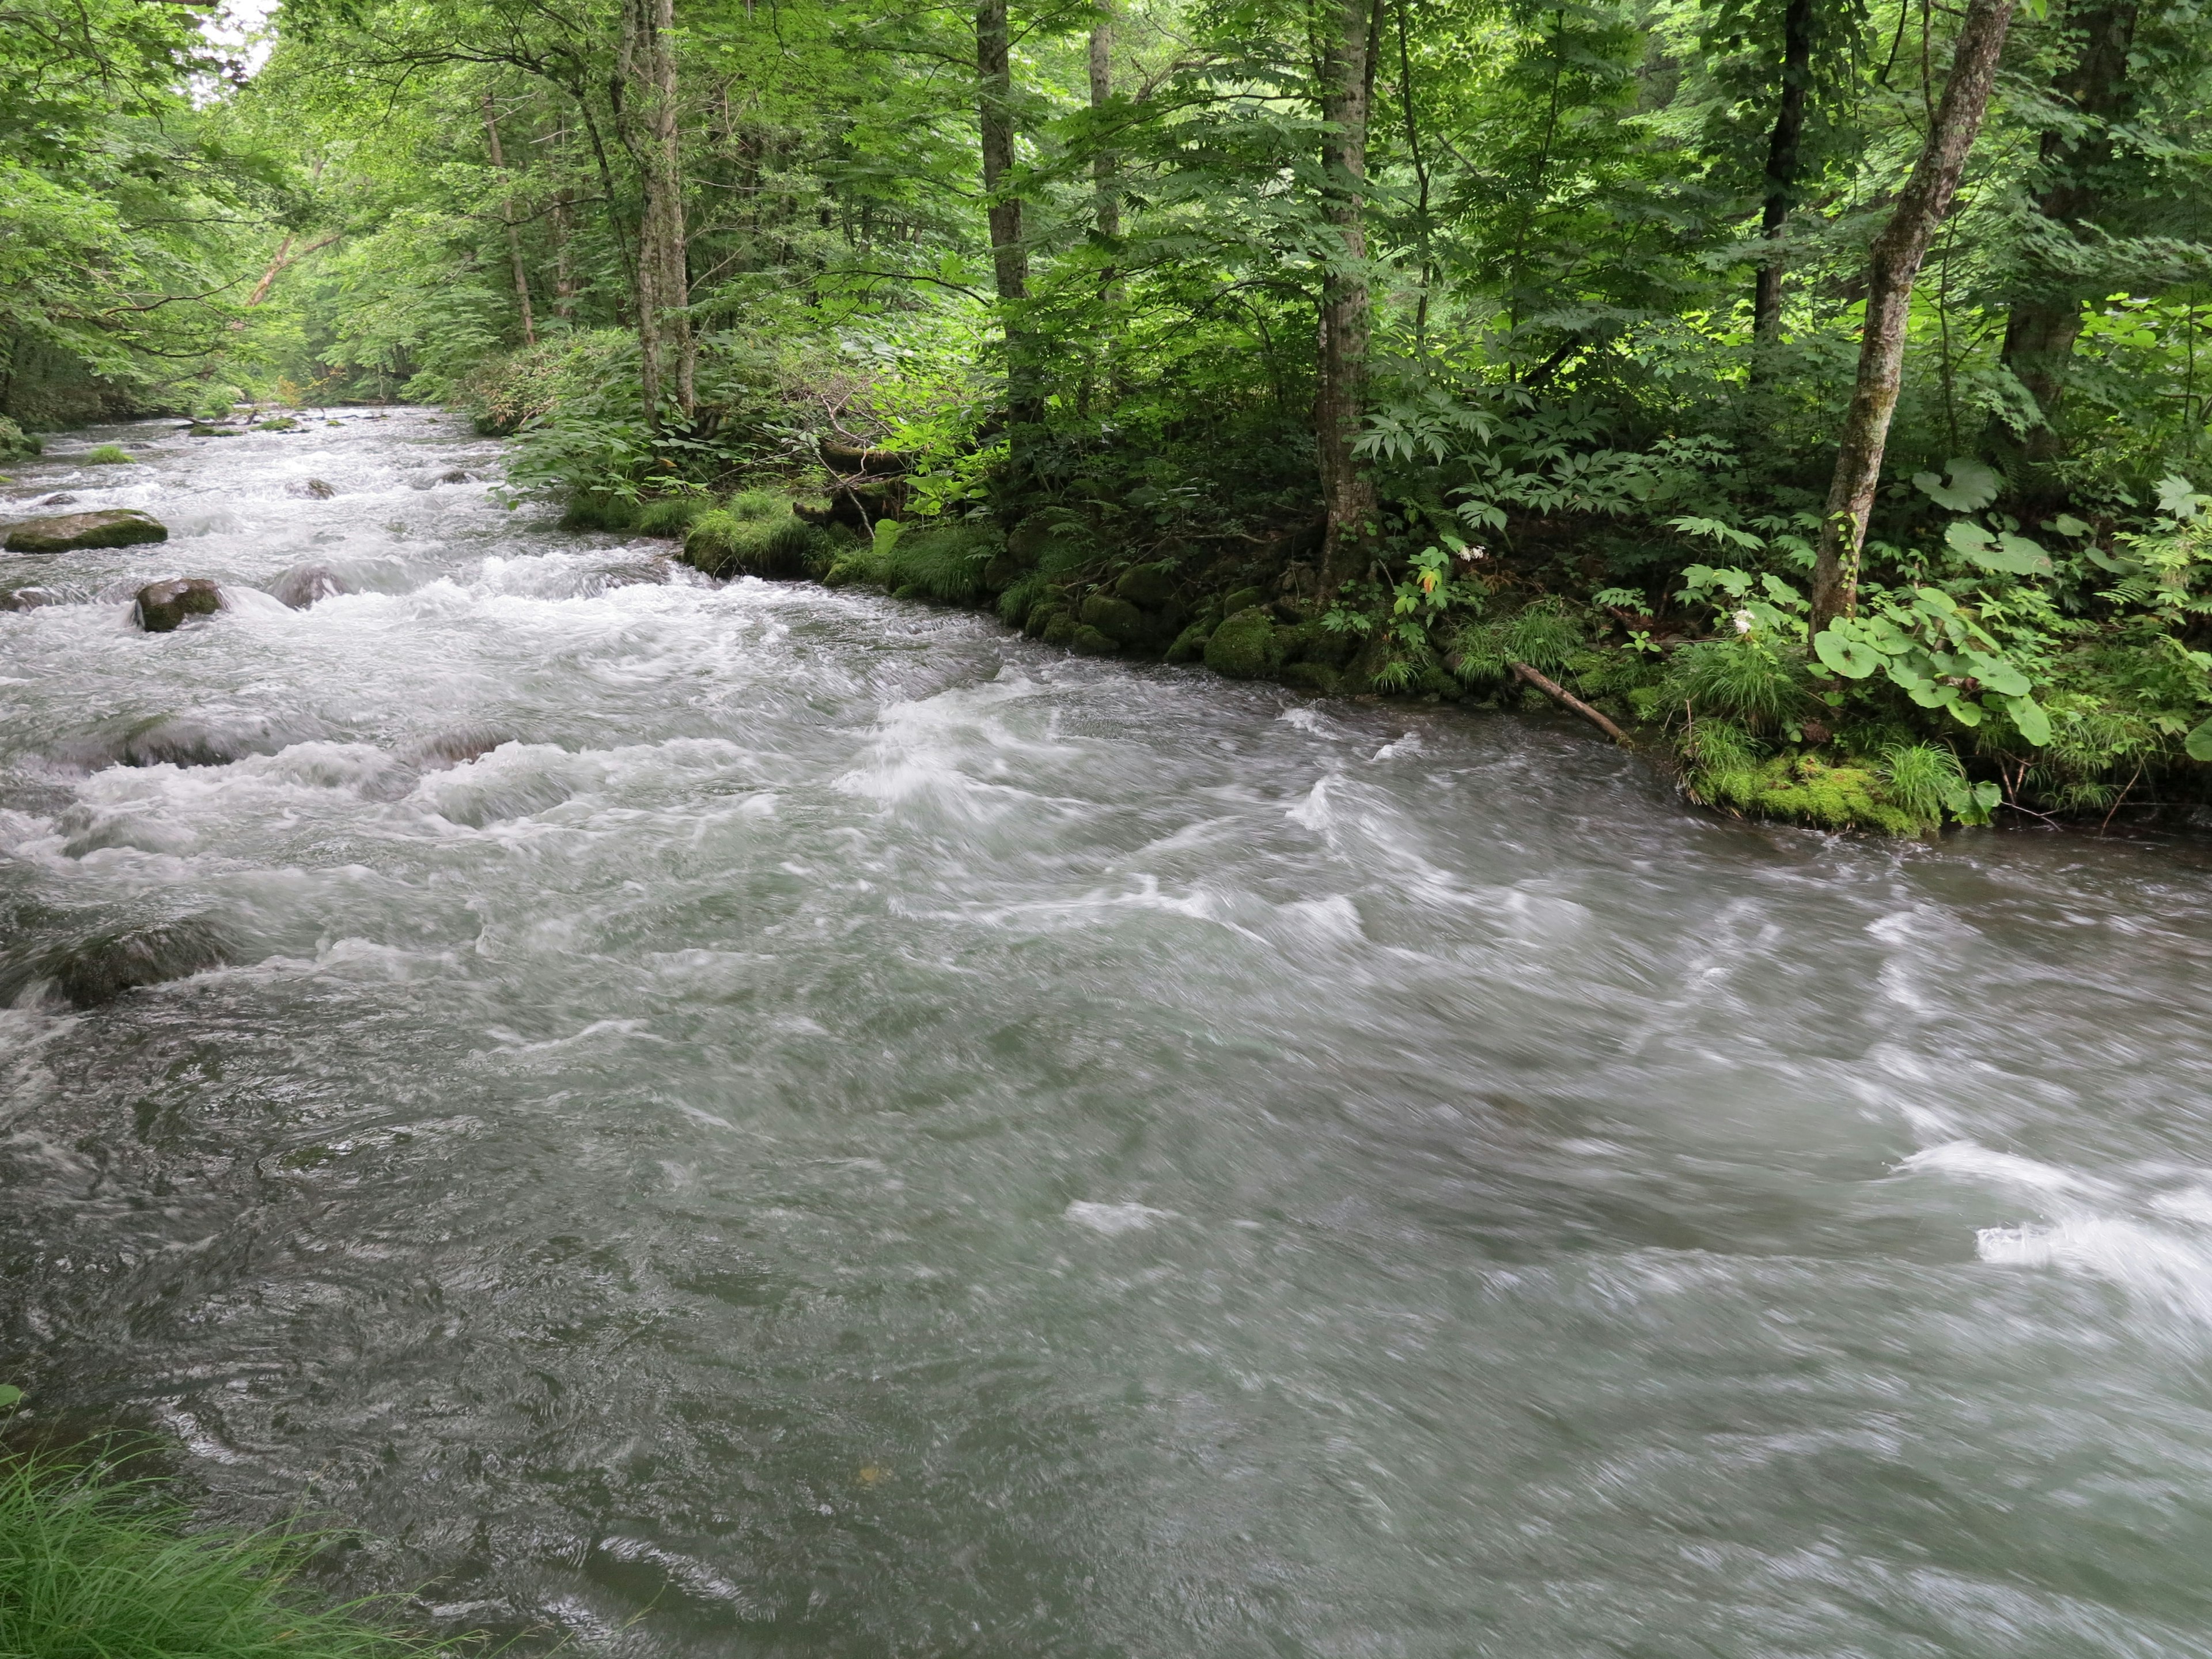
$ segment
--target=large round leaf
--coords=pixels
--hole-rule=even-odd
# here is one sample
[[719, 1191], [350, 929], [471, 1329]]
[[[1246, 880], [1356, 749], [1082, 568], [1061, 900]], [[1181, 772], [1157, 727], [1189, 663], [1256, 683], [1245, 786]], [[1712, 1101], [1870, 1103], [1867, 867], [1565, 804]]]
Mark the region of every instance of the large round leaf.
[[1850, 679], [1863, 679], [1871, 675], [1881, 663], [1881, 657], [1854, 633], [1846, 632], [1839, 623], [1833, 623], [1814, 640], [1814, 649], [1821, 662], [1835, 673]]
[[2189, 732], [2185, 740], [2185, 750], [2193, 759], [2202, 762], [2212, 762], [2212, 719], [2209, 719]]
[[2051, 727], [2047, 712], [2030, 696], [2018, 696], [2006, 698], [2005, 706], [2014, 725], [2025, 740], [2036, 746], [2048, 744], [2051, 736]]

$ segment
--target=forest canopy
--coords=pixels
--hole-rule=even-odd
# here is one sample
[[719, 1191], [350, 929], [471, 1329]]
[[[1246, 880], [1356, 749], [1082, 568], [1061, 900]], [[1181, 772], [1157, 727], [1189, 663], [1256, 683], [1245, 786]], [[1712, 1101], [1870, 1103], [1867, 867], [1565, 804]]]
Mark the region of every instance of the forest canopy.
[[[453, 404], [517, 440], [513, 477], [589, 522], [680, 530], [779, 480], [817, 489], [827, 455], [897, 474], [846, 494], [847, 573], [998, 610], [1054, 642], [1231, 661], [1214, 638], [1236, 614], [1267, 610], [1240, 664], [1314, 690], [1518, 697], [1530, 672], [1628, 721], [1666, 730], [1693, 792], [1733, 809], [1895, 829], [2016, 811], [2107, 817], [2130, 798], [2202, 793], [2212, 684], [2203, 623], [2212, 357], [2212, 27], [2194, 0], [1095, 0], [943, 6], [845, 0], [285, 0], [248, 56], [179, 0], [0, 0], [9, 99], [0, 109], [0, 411], [32, 430], [144, 411], [215, 416], [239, 403], [398, 398]], [[1154, 565], [1180, 586], [1177, 636], [1146, 646], [1092, 602]]]

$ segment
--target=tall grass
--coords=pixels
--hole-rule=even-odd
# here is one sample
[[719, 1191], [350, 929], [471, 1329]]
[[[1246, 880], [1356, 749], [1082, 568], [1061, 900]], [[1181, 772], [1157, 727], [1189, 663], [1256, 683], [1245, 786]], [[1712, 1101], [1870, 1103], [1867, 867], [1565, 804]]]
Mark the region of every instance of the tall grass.
[[417, 1640], [368, 1623], [360, 1603], [330, 1608], [300, 1587], [297, 1572], [319, 1540], [311, 1535], [271, 1533], [185, 1534], [186, 1512], [161, 1497], [158, 1482], [125, 1478], [108, 1456], [80, 1460], [34, 1452], [0, 1455], [0, 1659], [423, 1659], [459, 1651], [453, 1644]]
[[731, 577], [744, 574], [786, 579], [819, 574], [827, 565], [832, 544], [826, 532], [794, 516], [790, 498], [773, 489], [756, 489], [734, 494], [720, 506], [700, 512], [691, 520], [684, 538], [684, 560], [711, 576]]
[[959, 605], [974, 604], [983, 593], [984, 569], [1002, 544], [994, 532], [982, 526], [958, 524], [909, 531], [879, 526], [876, 540], [857, 545], [840, 554], [827, 579], [833, 586], [854, 581], [882, 586], [902, 597], [925, 597]]

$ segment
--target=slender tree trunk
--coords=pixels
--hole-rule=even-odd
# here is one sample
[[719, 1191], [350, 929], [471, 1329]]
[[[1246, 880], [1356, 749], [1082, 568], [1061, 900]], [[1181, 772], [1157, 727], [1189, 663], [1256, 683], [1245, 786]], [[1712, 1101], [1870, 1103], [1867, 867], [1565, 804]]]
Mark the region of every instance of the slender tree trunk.
[[1889, 221], [1870, 250], [1869, 291], [1855, 391], [1845, 418], [1816, 556], [1810, 621], [1814, 632], [1855, 610], [1860, 555], [1880, 477], [1887, 436], [1899, 395], [1912, 286], [1931, 240], [1949, 208], [1988, 106], [2014, 0], [1970, 0], [1956, 42], [1953, 64], [1917, 161]]
[[642, 388], [648, 421], [658, 427], [664, 400], [672, 399], [686, 419], [696, 408], [694, 341], [685, 309], [690, 300], [681, 167], [678, 70], [674, 39], [673, 0], [624, 0], [618, 58], [621, 137], [638, 167], [643, 189], [636, 283]]
[[1339, 239], [1324, 276], [1319, 316], [1316, 428], [1319, 470], [1327, 516], [1321, 586], [1323, 602], [1360, 571], [1369, 556], [1377, 503], [1371, 477], [1357, 465], [1353, 448], [1366, 409], [1370, 328], [1364, 191], [1377, 0], [1321, 0], [1324, 34], [1318, 74], [1320, 110], [1328, 129], [1322, 148], [1322, 213]]
[[[515, 217], [514, 197], [511, 189], [501, 198], [501, 210], [519, 309], [521, 329], [526, 346], [535, 344], [535, 330], [532, 301]], [[505, 178], [507, 174], [493, 94], [488, 88], [483, 94], [483, 105], [489, 159], [494, 168]]]
[[[1089, 83], [1091, 108], [1095, 112], [1103, 110], [1112, 97], [1111, 53], [1115, 17], [1115, 0], [1097, 0], [1097, 20], [1089, 35]], [[1114, 150], [1102, 146], [1093, 155], [1091, 168], [1095, 202], [1095, 222], [1101, 237], [1116, 241], [1121, 234], [1119, 201], [1115, 182], [1119, 159]]]
[[[2039, 158], [2047, 182], [2035, 198], [2036, 208], [2054, 234], [2095, 223], [2105, 205], [2100, 178], [2113, 158], [2112, 125], [2127, 118], [2134, 100], [2127, 70], [2141, 0], [2106, 0], [2078, 14], [2083, 38], [2078, 59], [2054, 80], [2053, 94], [2090, 121], [2089, 130], [2075, 143], [2055, 130], [2042, 134]], [[2081, 295], [2075, 279], [2058, 270], [2031, 236], [2024, 250], [2023, 291], [2009, 307], [2001, 359], [2036, 398], [2041, 422], [2027, 434], [2026, 451], [2032, 459], [2045, 459], [2056, 453], [2059, 442], [2053, 425], [2063, 396], [2069, 362], [2081, 325]]]
[[1015, 130], [1007, 0], [980, 0], [975, 14], [981, 166], [996, 290], [1001, 309], [1007, 374], [1011, 471], [1018, 489], [1023, 477], [1030, 429], [1042, 418], [1042, 399], [1036, 384], [1035, 354], [1020, 309], [1027, 297], [1028, 254], [1023, 234], [1024, 203], [1008, 186], [1015, 155]]
[[1765, 164], [1761, 234], [1766, 245], [1756, 276], [1753, 312], [1754, 374], [1760, 349], [1779, 342], [1785, 257], [1783, 242], [1787, 220], [1795, 199], [1811, 76], [1814, 0], [1789, 0], [1784, 15], [1782, 88]]

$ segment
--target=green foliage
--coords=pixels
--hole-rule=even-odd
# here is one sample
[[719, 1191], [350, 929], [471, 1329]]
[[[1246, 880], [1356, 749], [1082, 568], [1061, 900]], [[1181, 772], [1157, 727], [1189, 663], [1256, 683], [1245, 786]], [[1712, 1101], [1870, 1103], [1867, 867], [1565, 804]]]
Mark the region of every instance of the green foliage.
[[838, 554], [826, 577], [832, 584], [866, 583], [900, 594], [963, 605], [977, 603], [984, 594], [984, 569], [1004, 544], [995, 532], [982, 525], [957, 523], [910, 531], [891, 523], [882, 526], [875, 541], [859, 543]]
[[399, 1659], [457, 1650], [449, 1644], [422, 1642], [369, 1624], [363, 1603], [326, 1610], [301, 1582], [301, 1569], [325, 1540], [309, 1534], [185, 1532], [190, 1516], [164, 1498], [156, 1483], [127, 1477], [112, 1457], [66, 1458], [46, 1453], [0, 1455], [0, 1654], [52, 1659]]
[[123, 465], [132, 464], [133, 459], [118, 445], [104, 444], [96, 447], [79, 458], [82, 463], [87, 465]]
[[725, 578], [744, 574], [779, 580], [826, 574], [833, 545], [829, 533], [794, 515], [791, 498], [774, 489], [757, 489], [735, 494], [720, 506], [696, 511], [688, 520], [684, 550], [685, 561], [710, 575]]

